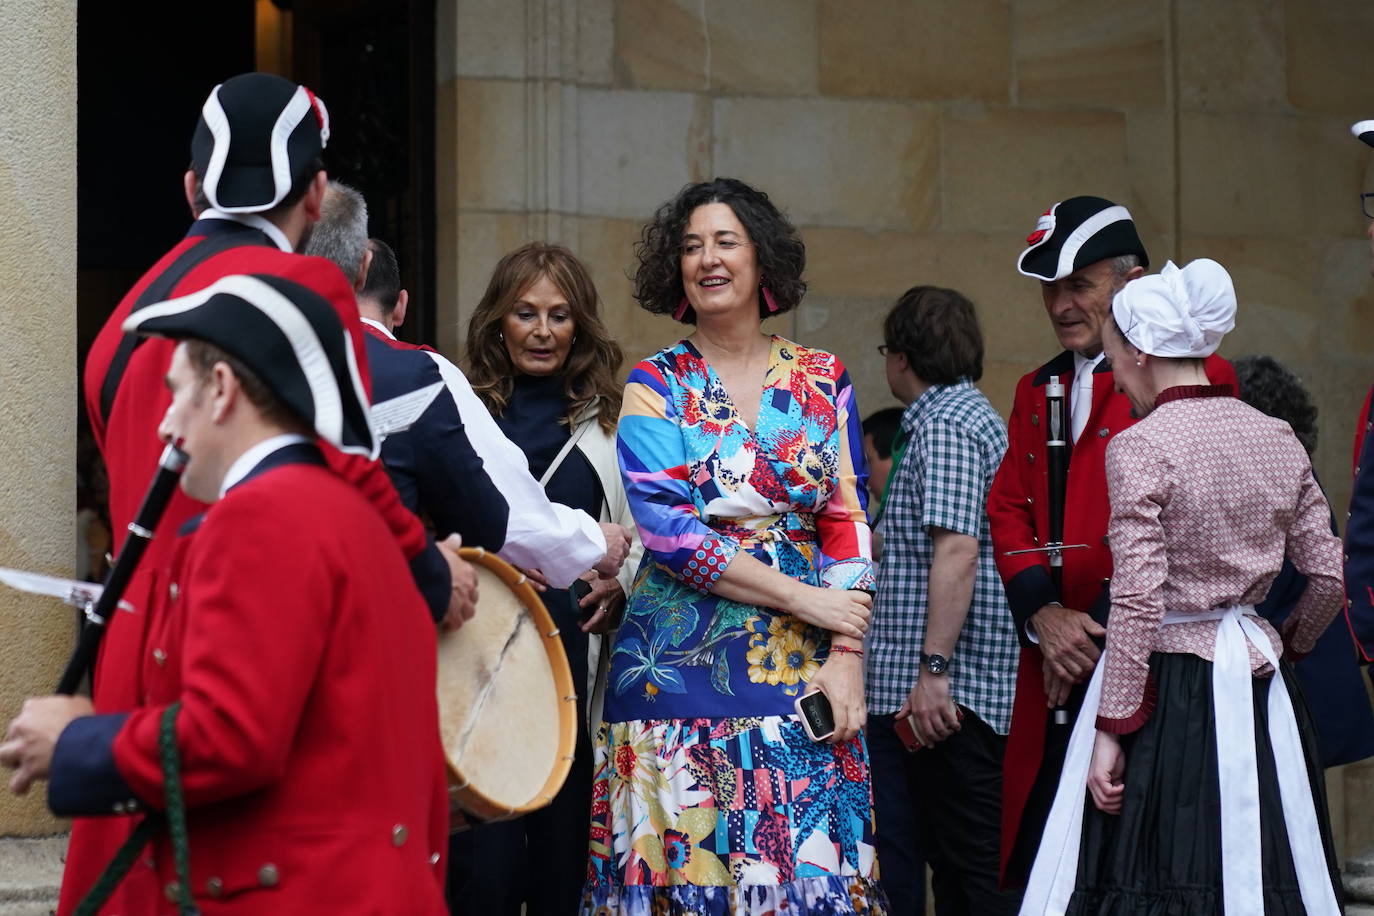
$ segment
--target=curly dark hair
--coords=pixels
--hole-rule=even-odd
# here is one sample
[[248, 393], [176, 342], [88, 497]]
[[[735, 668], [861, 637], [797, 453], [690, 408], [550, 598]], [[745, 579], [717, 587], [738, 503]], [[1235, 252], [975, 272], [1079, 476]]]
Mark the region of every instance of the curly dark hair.
[[[673, 315], [685, 296], [681, 273], [682, 241], [690, 216], [698, 207], [713, 203], [727, 204], [743, 226], [756, 252], [762, 286], [769, 287], [779, 314], [798, 306], [808, 286], [801, 278], [805, 265], [805, 246], [792, 222], [771, 202], [767, 194], [737, 179], [718, 177], [710, 181], [690, 184], [657, 210], [652, 221], [646, 225], [634, 251], [639, 265], [634, 276], [634, 297], [649, 313]], [[688, 306], [682, 321], [696, 324], [695, 310]], [[760, 296], [760, 318], [771, 314]]]
[[1246, 355], [1232, 361], [1239, 384], [1239, 396], [1246, 403], [1269, 416], [1286, 421], [1310, 456], [1314, 453], [1318, 443], [1317, 408], [1299, 377], [1272, 357], [1265, 355]]

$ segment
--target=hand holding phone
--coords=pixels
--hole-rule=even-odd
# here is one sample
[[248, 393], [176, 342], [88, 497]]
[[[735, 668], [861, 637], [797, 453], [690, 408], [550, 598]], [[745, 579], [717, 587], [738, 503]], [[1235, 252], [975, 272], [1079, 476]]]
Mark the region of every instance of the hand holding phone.
[[823, 692], [818, 690], [799, 697], [794, 704], [802, 725], [808, 736], [813, 742], [822, 742], [835, 733], [834, 715], [829, 700]]
[[[926, 747], [917, 734], [915, 726], [915, 717], [913, 712], [904, 716], [900, 715], [900, 711], [895, 719], [894, 730], [906, 750], [910, 753], [914, 753]], [[963, 708], [956, 705], [955, 710], [957, 718], [962, 723], [963, 715]], [[905, 703], [903, 709], [907, 708]]]
[[916, 734], [913, 714], [895, 718], [894, 731], [904, 747], [910, 753], [914, 753], [925, 747]]
[[585, 620], [597, 611], [596, 604], [585, 608], [581, 607], [581, 602], [592, 592], [592, 585], [589, 581], [579, 578], [573, 582], [570, 588], [571, 596], [574, 608], [581, 619]]

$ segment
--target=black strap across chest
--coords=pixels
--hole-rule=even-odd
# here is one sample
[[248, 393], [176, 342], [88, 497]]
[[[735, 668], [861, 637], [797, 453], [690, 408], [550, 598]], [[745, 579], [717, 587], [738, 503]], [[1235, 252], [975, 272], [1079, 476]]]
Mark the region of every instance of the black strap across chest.
[[[225, 222], [202, 240], [181, 253], [166, 270], [151, 283], [138, 298], [130, 310], [130, 315], [149, 305], [166, 300], [190, 271], [200, 264], [219, 253], [235, 247], [271, 244], [265, 234], [255, 228], [234, 223]], [[112, 406], [132, 355], [145, 338], [135, 334], [125, 333], [106, 371], [100, 394], [101, 420], [108, 426]]]

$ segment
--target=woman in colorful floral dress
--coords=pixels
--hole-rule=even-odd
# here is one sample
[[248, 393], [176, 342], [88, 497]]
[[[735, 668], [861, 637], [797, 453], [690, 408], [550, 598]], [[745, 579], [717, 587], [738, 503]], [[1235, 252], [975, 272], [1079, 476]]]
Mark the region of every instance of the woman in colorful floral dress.
[[[867, 630], [872, 583], [860, 423], [848, 374], [834, 355], [762, 333], [761, 318], [795, 307], [803, 295], [804, 247], [794, 228], [764, 194], [736, 180], [720, 179], [689, 186], [660, 209], [637, 250], [636, 299], [647, 309], [698, 326], [691, 336], [639, 363], [630, 373], [619, 429], [619, 460], [645, 552], [612, 653], [603, 727], [597, 739], [588, 882], [583, 914], [751, 916], [786, 914], [886, 914], [874, 861], [869, 773], [863, 738], [862, 634]], [[825, 692], [834, 710], [836, 732], [827, 742], [810, 741], [794, 713], [796, 698], [815, 689]]]

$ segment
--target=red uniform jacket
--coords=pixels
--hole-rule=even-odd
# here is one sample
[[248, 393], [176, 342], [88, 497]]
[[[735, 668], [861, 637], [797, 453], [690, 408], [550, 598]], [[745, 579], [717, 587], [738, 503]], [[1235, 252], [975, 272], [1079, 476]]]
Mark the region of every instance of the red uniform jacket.
[[[1109, 608], [1108, 587], [1113, 562], [1106, 538], [1109, 510], [1105, 471], [1105, 452], [1112, 435], [1134, 423], [1126, 396], [1115, 392], [1110, 365], [1103, 360], [1094, 376], [1093, 404], [1084, 430], [1073, 447], [1067, 479], [1064, 518], [1064, 544], [1086, 544], [1087, 548], [1067, 550], [1063, 553], [1062, 593], [1054, 588], [1044, 554], [1005, 555], [1010, 551], [1041, 547], [1047, 530], [1046, 408], [1045, 387], [1051, 375], [1058, 375], [1072, 398], [1075, 366], [1072, 353], [1067, 351], [1018, 381], [1009, 423], [1009, 446], [990, 489], [987, 506], [998, 567], [1022, 646], [1015, 702], [1004, 767], [1002, 853], [1004, 867], [1016, 839], [1025, 805], [1040, 767], [1049, 712], [1043, 681], [1041, 652], [1027, 639], [1025, 624], [1043, 605], [1057, 601], [1070, 608], [1090, 613], [1104, 626]], [[1215, 384], [1237, 385], [1235, 372], [1226, 360], [1214, 355], [1206, 361], [1207, 376]], [[1071, 406], [1066, 400], [1065, 418], [1071, 417]]]
[[[152, 478], [163, 446], [156, 432], [171, 399], [163, 380], [175, 343], [147, 338], [132, 351], [121, 373], [110, 371], [121, 358], [122, 323], [150, 290], [163, 298], [192, 293], [232, 273], [266, 273], [290, 279], [315, 290], [333, 303], [352, 338], [364, 383], [369, 385], [364, 340], [352, 290], [339, 269], [329, 261], [280, 251], [263, 232], [232, 221], [212, 219], [195, 222], [183, 241], [153, 266], [123, 298], [103, 327], [87, 355], [82, 390], [95, 437], [106, 463], [110, 488], [110, 512], [117, 550]], [[178, 491], [173, 497], [124, 596], [123, 610], [110, 621], [97, 664], [94, 699], [98, 713], [132, 709], [143, 692], [137, 660], [144, 657], [153, 598], [164, 594], [171, 543], [178, 528], [206, 508]], [[402, 506], [381, 464], [324, 447], [331, 466], [368, 496], [395, 532], [406, 555], [433, 565], [433, 552], [423, 553], [427, 537], [417, 518]], [[59, 911], [67, 914], [87, 891], [132, 827], [128, 819], [77, 820], [73, 825]], [[109, 913], [144, 912], [134, 901], [154, 896], [161, 901], [163, 888], [150, 885], [138, 888], [138, 875], [130, 875], [106, 909]], [[106, 391], [108, 377], [119, 383]]]
[[[435, 632], [394, 537], [365, 498], [326, 467], [315, 447], [297, 444], [276, 452], [207, 511], [197, 530], [176, 542], [182, 550], [166, 607], [149, 628], [150, 649], [140, 660], [141, 692], [133, 712], [80, 718], [64, 733], [55, 753], [51, 797], [69, 813], [94, 813], [136, 799], [140, 807], [162, 807], [164, 784], [158, 746], [159, 723], [166, 706], [178, 700], [177, 738], [188, 817], [191, 890], [205, 916], [228, 914], [374, 913], [407, 916], [444, 913], [442, 855], [447, 842], [447, 788], [435, 699]], [[133, 868], [161, 888], [177, 880], [171, 846], [164, 832]], [[134, 912], [175, 914], [175, 905], [160, 895]]]

